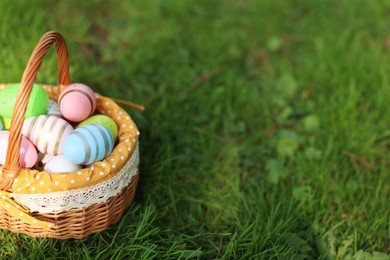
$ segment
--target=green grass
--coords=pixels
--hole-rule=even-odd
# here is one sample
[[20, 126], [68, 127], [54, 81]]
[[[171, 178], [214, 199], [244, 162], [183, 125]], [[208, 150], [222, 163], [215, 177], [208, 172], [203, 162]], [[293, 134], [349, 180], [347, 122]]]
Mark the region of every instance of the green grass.
[[[144, 104], [148, 109], [142, 113], [129, 111], [141, 130], [141, 179], [135, 200], [120, 222], [105, 231], [82, 240], [59, 241], [50, 239], [37, 239], [5, 231], [1, 232], [0, 255], [2, 259], [19, 258], [42, 259], [150, 259], [154, 258], [253, 259], [269, 258], [296, 259], [389, 259], [390, 249], [390, 110], [390, 4], [385, 1], [303, 1], [232, 1], [189, 0], [145, 1], [69, 1], [1, 1], [0, 70], [3, 82], [18, 82], [31, 51], [41, 35], [48, 30], [58, 30], [66, 37], [69, 49], [72, 81], [87, 83], [102, 94]], [[52, 51], [43, 65], [37, 82], [56, 83], [56, 58]]]

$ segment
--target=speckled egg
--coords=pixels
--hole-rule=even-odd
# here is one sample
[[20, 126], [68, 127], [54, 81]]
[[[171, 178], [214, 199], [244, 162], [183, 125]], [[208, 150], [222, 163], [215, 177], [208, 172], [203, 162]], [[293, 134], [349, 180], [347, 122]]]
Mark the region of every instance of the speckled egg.
[[[47, 109], [49, 100], [48, 96], [45, 90], [40, 86], [34, 84], [31, 92], [28, 104], [25, 115], [25, 119], [34, 116], [41, 115], [45, 113]], [[12, 115], [16, 101], [16, 98], [21, 84], [18, 83], [0, 90], [0, 115], [6, 118], [12, 118]]]
[[0, 116], [0, 121], [2, 125], [4, 130], [9, 130], [10, 128], [11, 123], [11, 119]]
[[113, 119], [105, 115], [99, 114], [100, 115], [95, 115], [81, 122], [76, 128], [89, 124], [98, 124], [102, 125], [108, 129], [111, 133], [115, 142], [118, 136], [118, 127]]
[[[20, 163], [22, 168], [29, 168], [33, 167], [36, 162], [37, 162], [38, 156], [37, 152], [33, 144], [26, 139], [26, 138], [22, 136], [22, 139], [20, 151]], [[8, 148], [9, 136], [9, 131], [0, 131], [0, 165], [4, 165], [6, 161], [6, 156]]]
[[68, 86], [61, 92], [58, 103], [61, 112], [64, 117], [68, 120], [74, 122], [80, 122], [92, 115], [94, 113], [96, 106], [96, 98], [94, 93], [91, 88], [83, 84], [76, 83]]
[[54, 155], [62, 154], [62, 146], [66, 138], [72, 133], [74, 129], [68, 122], [63, 119], [54, 116], [42, 115], [40, 116], [32, 117], [25, 120], [23, 126], [22, 130], [22, 134], [32, 142], [37, 148], [40, 152], [45, 154]]
[[78, 164], [87, 165], [105, 158], [112, 152], [114, 144], [112, 135], [110, 131], [105, 127], [101, 125], [97, 124], [89, 124], [76, 129], [72, 134], [68, 136], [64, 142], [62, 149], [65, 157], [74, 163]]
[[64, 155], [59, 155], [52, 157], [46, 164], [43, 170], [51, 174], [54, 173], [72, 172], [82, 168], [82, 166], [74, 163], [66, 158]]

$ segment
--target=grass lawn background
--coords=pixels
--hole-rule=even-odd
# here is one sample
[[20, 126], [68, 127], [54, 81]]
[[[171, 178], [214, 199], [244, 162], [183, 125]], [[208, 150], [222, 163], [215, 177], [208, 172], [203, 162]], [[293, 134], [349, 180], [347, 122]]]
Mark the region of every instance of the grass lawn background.
[[[0, 1], [0, 64], [1, 82], [18, 82], [33, 48], [43, 33], [49, 30], [59, 30], [67, 40], [72, 81], [85, 83], [98, 92], [111, 97], [125, 99], [144, 104], [148, 110], [142, 113], [128, 110], [141, 130], [141, 179], [135, 200], [120, 222], [105, 231], [82, 240], [37, 239], [5, 231], [0, 232], [0, 259], [24, 258], [37, 259], [97, 259], [205, 258], [246, 259], [250, 258], [339, 259], [388, 259], [386, 254], [390, 254], [390, 155], [390, 3], [385, 1], [272, 1], [211, 1], [207, 0], [127, 1], [71, 1]], [[42, 67], [37, 82], [56, 83], [56, 57], [51, 50]]]

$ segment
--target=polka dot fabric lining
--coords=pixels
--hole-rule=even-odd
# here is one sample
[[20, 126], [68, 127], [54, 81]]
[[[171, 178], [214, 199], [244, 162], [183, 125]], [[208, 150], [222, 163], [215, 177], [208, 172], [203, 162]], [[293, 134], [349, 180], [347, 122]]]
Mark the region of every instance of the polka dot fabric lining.
[[79, 209], [86, 208], [96, 203], [102, 203], [113, 197], [118, 195], [125, 187], [129, 186], [131, 181], [134, 181], [133, 178], [138, 172], [139, 158], [139, 150], [137, 146], [131, 158], [116, 176], [93, 186], [76, 190], [57, 192], [38, 194], [10, 194], [13, 199], [21, 205], [22, 205], [28, 208], [30, 212], [43, 213], [62, 212], [74, 209]]
[[[127, 162], [133, 154], [138, 140], [139, 132], [136, 126], [126, 111], [119, 107], [114, 101], [109, 98], [96, 94], [97, 100], [97, 109], [96, 113], [106, 115], [112, 118], [117, 124], [119, 129], [118, 133], [119, 141], [116, 145], [112, 153], [102, 161], [94, 163], [88, 167], [80, 170], [69, 173], [64, 173], [48, 174], [47, 172], [28, 169], [22, 169], [13, 184], [12, 189], [14, 194], [38, 194], [65, 191], [83, 188], [91, 186], [107, 180], [115, 176]], [[44, 85], [38, 84], [46, 90], [50, 99], [58, 100], [59, 90], [57, 86], [49, 85]], [[0, 85], [0, 89], [4, 88], [8, 85]]]

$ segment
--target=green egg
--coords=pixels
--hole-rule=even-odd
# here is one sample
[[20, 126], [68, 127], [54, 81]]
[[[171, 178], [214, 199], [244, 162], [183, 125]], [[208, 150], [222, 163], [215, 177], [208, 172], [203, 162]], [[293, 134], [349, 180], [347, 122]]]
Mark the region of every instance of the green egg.
[[88, 118], [80, 123], [76, 128], [89, 124], [99, 124], [105, 126], [111, 133], [113, 135], [114, 141], [115, 142], [118, 136], [118, 128], [114, 120], [111, 118], [105, 115], [99, 114], [100, 115], [95, 115], [91, 117]]
[[[35, 84], [34, 83], [25, 115], [25, 119], [34, 116], [40, 115], [45, 113], [47, 109], [49, 101], [49, 98], [45, 90], [41, 87]], [[5, 88], [0, 91], [0, 115], [6, 118], [12, 118], [12, 115], [14, 108], [18, 91], [20, 87], [20, 83], [18, 83]]]
[[0, 126], [1, 126], [3, 130], [8, 130], [10, 129], [11, 119], [0, 116]]

